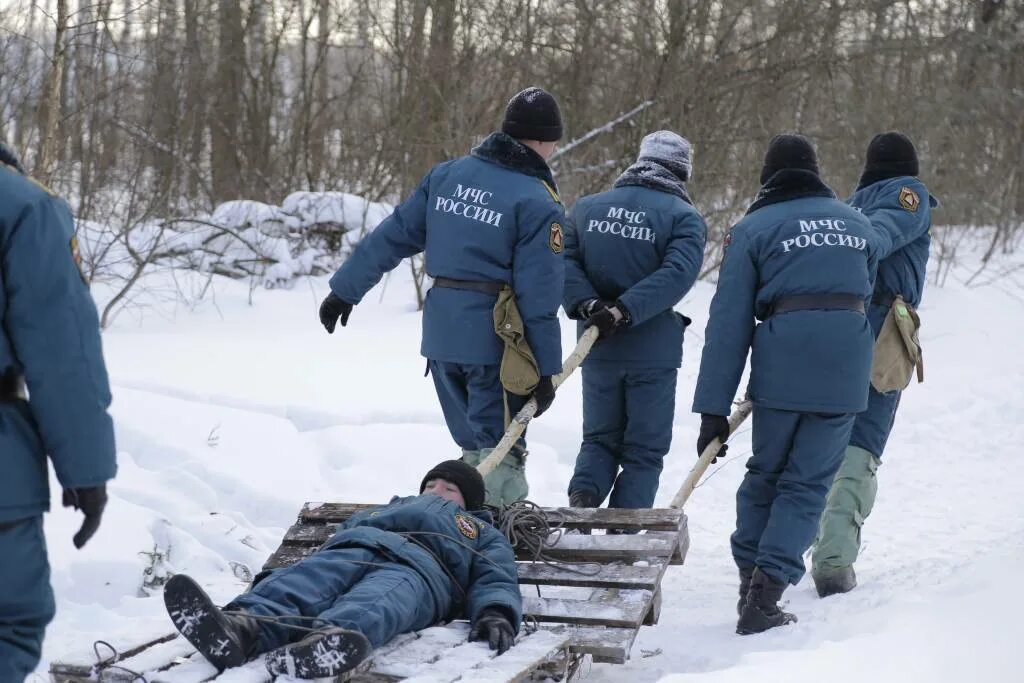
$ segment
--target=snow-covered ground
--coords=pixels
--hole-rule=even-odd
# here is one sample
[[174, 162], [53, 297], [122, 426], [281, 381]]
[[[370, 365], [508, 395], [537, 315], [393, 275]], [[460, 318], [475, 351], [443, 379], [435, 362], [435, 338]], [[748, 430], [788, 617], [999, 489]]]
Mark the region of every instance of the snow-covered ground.
[[[276, 547], [304, 500], [375, 502], [416, 488], [424, 471], [439, 460], [456, 455], [419, 355], [419, 318], [404, 264], [354, 311], [349, 326], [328, 337], [316, 319], [316, 308], [327, 290], [326, 278], [299, 280], [292, 289], [258, 290], [251, 306], [248, 284], [216, 278], [211, 295], [195, 307], [175, 306], [159, 296], [153, 306], [124, 312], [103, 338], [113, 386], [120, 468], [101, 530], [85, 549], [75, 552], [71, 542], [80, 515], [57, 507], [46, 522], [59, 613], [48, 631], [39, 681], [51, 661], [73, 651], [90, 651], [95, 639], [131, 640], [170, 631], [158, 589], [147, 595], [145, 585], [166, 572], [189, 572], [211, 585], [216, 598], [229, 599]], [[670, 568], [665, 584], [661, 624], [642, 630], [628, 665], [587, 665], [584, 681], [762, 682], [779, 681], [1007, 681], [1022, 680], [1014, 648], [1024, 601], [1016, 576], [1024, 561], [1024, 419], [1024, 344], [1024, 268], [992, 265], [981, 286], [966, 287], [970, 256], [943, 287], [929, 287], [922, 310], [927, 383], [907, 390], [880, 474], [879, 504], [867, 525], [855, 592], [821, 601], [808, 579], [785, 594], [800, 623], [756, 637], [734, 635], [736, 575], [727, 544], [734, 520], [734, 495], [749, 448], [749, 424], [688, 503], [692, 544], [686, 566]], [[551, 411], [530, 427], [529, 498], [543, 505], [562, 505], [581, 434], [580, 383], [576, 376], [562, 389]], [[692, 465], [698, 419], [689, 412], [712, 285], [700, 283], [678, 308], [692, 317], [678, 389], [674, 444], [666, 462], [658, 504], [666, 505]], [[572, 348], [574, 328], [563, 320], [564, 347]], [[96, 287], [100, 301], [111, 294]]]

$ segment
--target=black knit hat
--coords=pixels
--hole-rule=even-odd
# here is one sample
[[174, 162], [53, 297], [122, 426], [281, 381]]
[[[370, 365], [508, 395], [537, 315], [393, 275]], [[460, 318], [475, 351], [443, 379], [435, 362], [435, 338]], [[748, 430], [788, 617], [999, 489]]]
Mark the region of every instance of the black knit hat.
[[443, 479], [456, 485], [459, 489], [466, 503], [466, 509], [471, 511], [479, 510], [483, 507], [485, 499], [485, 486], [482, 476], [475, 468], [460, 460], [447, 460], [438, 464], [428, 471], [421, 483], [420, 493], [422, 493], [427, 483], [435, 479]]
[[[905, 135], [896, 131], [889, 131], [875, 136], [870, 142], [867, 149], [866, 161], [862, 177], [861, 186], [885, 179], [901, 176], [917, 176], [919, 172], [919, 164], [916, 149], [911, 140]], [[864, 183], [867, 178], [870, 182]]]
[[813, 145], [809, 139], [801, 135], [795, 134], [780, 134], [773, 137], [766, 152], [760, 177], [760, 181], [762, 185], [773, 175], [778, 171], [784, 169], [800, 169], [819, 174], [816, 154]]
[[514, 95], [507, 105], [502, 126], [502, 131], [514, 138], [525, 140], [534, 140], [548, 142], [560, 140], [563, 133], [562, 120], [558, 103], [552, 95], [538, 87], [530, 87]]

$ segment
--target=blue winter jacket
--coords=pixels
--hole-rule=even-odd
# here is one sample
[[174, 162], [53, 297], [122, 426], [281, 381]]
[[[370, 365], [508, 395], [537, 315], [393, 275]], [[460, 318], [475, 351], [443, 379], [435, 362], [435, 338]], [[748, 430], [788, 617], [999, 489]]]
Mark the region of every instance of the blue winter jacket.
[[[873, 299], [885, 301], [898, 294], [914, 308], [920, 306], [925, 280], [930, 244], [931, 209], [939, 205], [919, 179], [909, 176], [902, 176], [879, 181], [858, 189], [847, 201], [850, 205], [864, 214], [876, 229], [886, 232], [892, 239], [890, 250], [880, 255]], [[889, 306], [879, 306], [886, 312]], [[875, 329], [876, 335], [881, 327]]]
[[0, 164], [0, 377], [23, 375], [30, 400], [0, 398], [0, 523], [36, 515], [49, 508], [47, 455], [53, 462], [59, 482], [65, 489], [98, 486], [115, 476], [116, 466], [113, 425], [107, 411], [111, 398], [102, 352], [97, 313], [78, 266], [73, 222], [67, 205], [9, 165]]
[[[638, 184], [640, 175], [626, 173], [613, 190], [581, 198], [570, 213], [566, 243], [566, 273], [563, 305], [570, 318], [580, 318], [579, 305], [594, 298], [619, 302], [628, 312], [630, 324], [594, 346], [584, 364], [611, 361], [636, 367], [677, 368], [681, 365], [683, 332], [689, 320], [672, 310], [696, 281], [702, 261], [707, 228], [700, 213], [694, 208], [680, 183], [674, 193], [648, 184]], [[581, 319], [577, 332], [582, 335], [584, 323]]]
[[[478, 282], [507, 283], [513, 288], [524, 323], [527, 340], [538, 362], [540, 375], [556, 374], [561, 368], [561, 343], [557, 313], [564, 274], [562, 259], [564, 214], [549, 169], [539, 155], [503, 133], [494, 133], [466, 157], [436, 165], [422, 181], [416, 191], [359, 244], [331, 279], [331, 290], [340, 298], [355, 305], [388, 272], [404, 258], [424, 251], [426, 272], [431, 276]], [[493, 308], [497, 295], [435, 286], [428, 292], [424, 305], [421, 353], [429, 359], [466, 364], [499, 365], [504, 348], [493, 329]]]
[[853, 294], [867, 301], [871, 294], [879, 256], [891, 247], [891, 237], [872, 228], [867, 218], [840, 200], [812, 173], [785, 168], [770, 179], [747, 215], [734, 226], [728, 238], [717, 290], [712, 302], [693, 408], [698, 413], [728, 415], [742, 374], [748, 350], [752, 348], [749, 393], [756, 406], [803, 412], [856, 413], [866, 409], [874, 334], [864, 314], [848, 310], [801, 310], [770, 316], [771, 308], [778, 299], [792, 295], [823, 294]]
[[[343, 523], [323, 548], [360, 547], [378, 551], [414, 569], [427, 583], [435, 600], [435, 611], [450, 620], [464, 615], [474, 622], [485, 608], [494, 607], [505, 611], [514, 627], [518, 629], [522, 615], [522, 602], [514, 553], [507, 539], [490, 524], [490, 514], [485, 511], [467, 512], [456, 504], [431, 494], [395, 498], [387, 505], [362, 511]], [[450, 613], [444, 608], [452, 604]]]

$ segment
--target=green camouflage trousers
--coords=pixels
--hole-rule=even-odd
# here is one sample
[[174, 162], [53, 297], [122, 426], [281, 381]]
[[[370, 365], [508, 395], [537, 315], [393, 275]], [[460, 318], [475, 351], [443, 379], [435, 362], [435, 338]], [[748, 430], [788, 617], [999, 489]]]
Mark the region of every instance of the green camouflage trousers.
[[[501, 507], [523, 499], [527, 496], [529, 489], [525, 474], [525, 463], [527, 453], [516, 446], [490, 474], [486, 476], [484, 480], [486, 491], [485, 505]], [[463, 449], [462, 461], [476, 468], [492, 451], [491, 447], [478, 450], [469, 450]]]
[[877, 491], [877, 470], [881, 461], [865, 449], [854, 446], [848, 446], [841, 466], [836, 475], [826, 502], [826, 506], [820, 521], [818, 536], [815, 542], [812, 557], [812, 575], [820, 578], [853, 565], [857, 558], [861, 542], [861, 527], [873, 508]]

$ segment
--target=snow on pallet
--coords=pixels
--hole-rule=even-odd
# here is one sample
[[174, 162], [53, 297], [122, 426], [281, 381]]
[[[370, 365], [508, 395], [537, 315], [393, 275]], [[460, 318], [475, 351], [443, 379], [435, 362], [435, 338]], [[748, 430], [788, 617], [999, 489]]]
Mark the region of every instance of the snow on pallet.
[[[657, 623], [660, 606], [660, 583], [668, 565], [683, 562], [689, 542], [685, 516], [679, 509], [635, 510], [553, 508], [544, 510], [550, 520], [570, 529], [591, 530], [611, 529], [643, 532], [629, 535], [565, 534], [546, 555], [559, 564], [535, 563], [527, 550], [516, 549], [525, 618], [538, 628], [525, 629], [511, 650], [497, 659], [484, 643], [468, 641], [468, 624], [459, 622], [399, 636], [376, 652], [364, 669], [341, 679], [352, 683], [472, 681], [522, 681], [536, 675], [563, 677], [583, 655], [591, 655], [598, 662], [625, 663], [640, 625]], [[144, 644], [114, 644], [122, 655], [97, 667], [93, 652], [53, 662], [50, 670], [56, 683], [76, 683], [92, 680], [99, 669], [107, 681], [133, 681], [136, 673], [143, 673], [151, 683], [198, 683], [202, 681], [264, 683], [270, 680], [260, 659], [217, 676], [217, 671], [177, 635], [168, 635]], [[285, 567], [314, 552], [346, 518], [371, 505], [307, 503], [264, 569]]]

